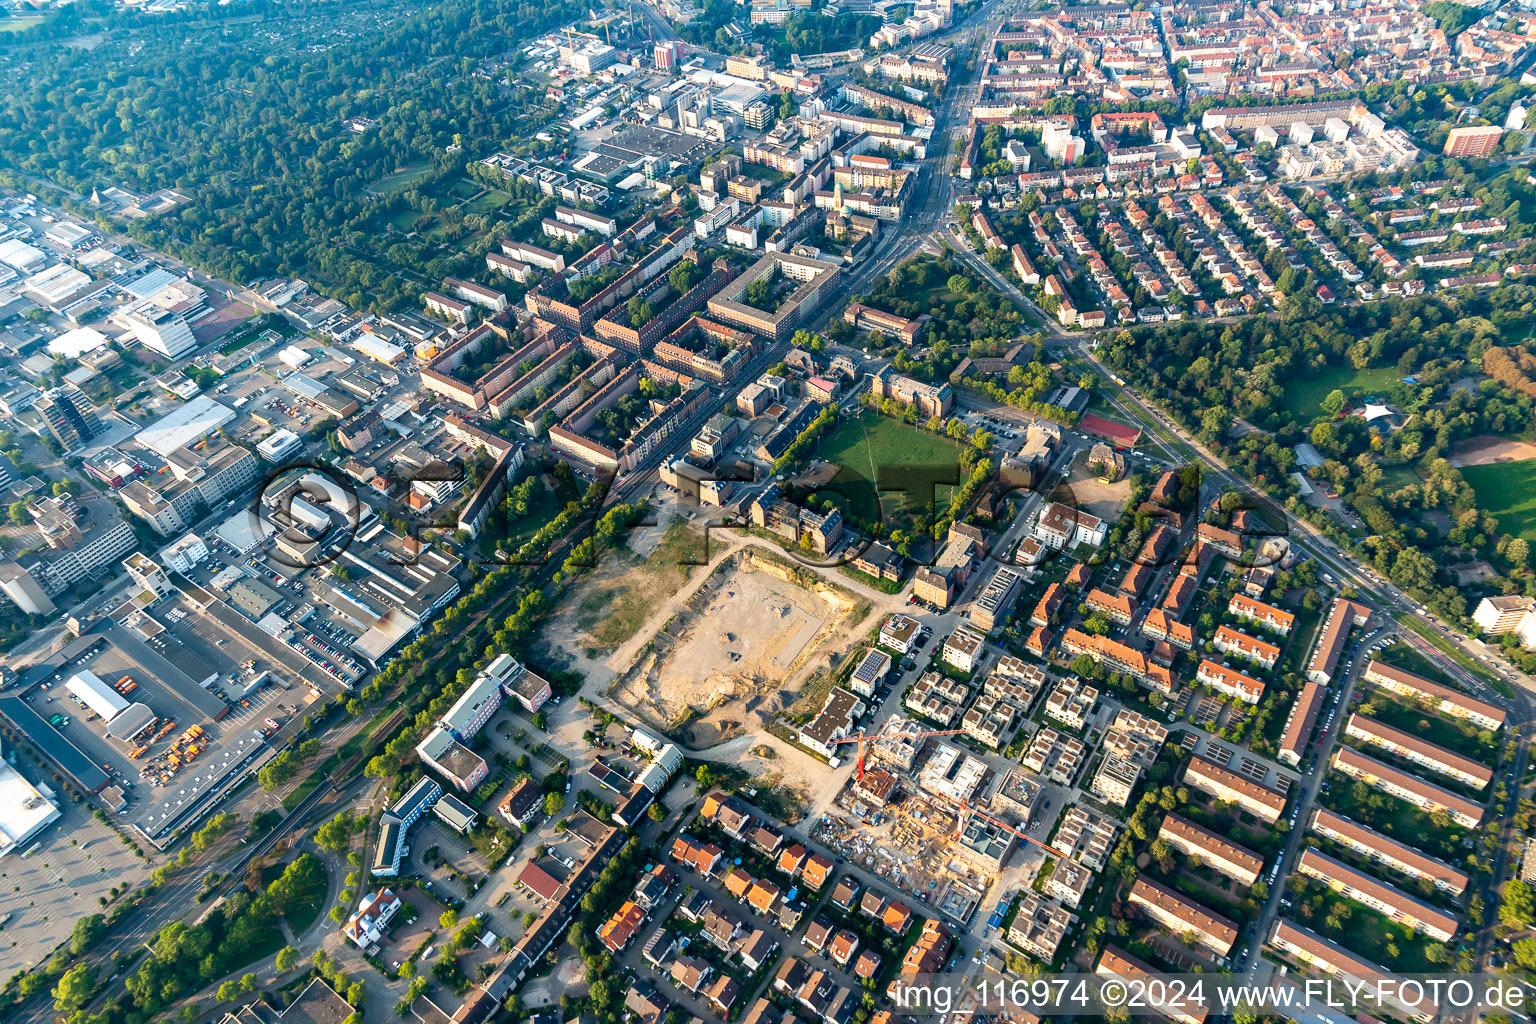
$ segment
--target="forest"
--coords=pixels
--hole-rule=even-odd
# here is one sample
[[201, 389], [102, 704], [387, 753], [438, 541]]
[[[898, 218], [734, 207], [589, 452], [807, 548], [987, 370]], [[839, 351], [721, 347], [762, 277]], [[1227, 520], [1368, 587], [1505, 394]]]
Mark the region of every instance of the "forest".
[[[1267, 493], [1290, 498], [1292, 509], [1325, 529], [1393, 582], [1454, 620], [1463, 618], [1477, 598], [1443, 568], [1471, 558], [1485, 558], [1499, 573], [1487, 584], [1494, 593], [1536, 591], [1527, 545], [1486, 510], [1450, 458], [1453, 444], [1477, 435], [1520, 436], [1536, 423], [1536, 400], [1496, 380], [1477, 378], [1487, 352], [1536, 309], [1536, 287], [1512, 283], [1488, 292], [1443, 292], [1387, 304], [1370, 304], [1323, 311], [1300, 304], [1278, 319], [1256, 318], [1229, 324], [1198, 323], [1117, 333], [1101, 349], [1103, 359], [1133, 387], [1153, 396], [1172, 416]], [[1376, 368], [1377, 398], [1401, 412], [1400, 429], [1371, 428], [1361, 416], [1346, 414], [1349, 398], [1335, 387], [1314, 410], [1298, 400], [1297, 388], [1322, 377], [1355, 374]], [[1295, 498], [1296, 444], [1311, 443], [1325, 461], [1311, 476], [1334, 488], [1360, 518], [1364, 529], [1353, 535]]]
[[[94, 187], [120, 184], [137, 193], [175, 187], [192, 200], [173, 213], [127, 223], [128, 232], [144, 243], [237, 283], [278, 275], [300, 276], [324, 292], [358, 307], [395, 308], [414, 303], [417, 292], [463, 263], [418, 240], [401, 241], [382, 229], [389, 217], [408, 209], [404, 195], [370, 191], [370, 185], [407, 168], [415, 168], [411, 189], [421, 194], [462, 173], [469, 154], [449, 151], [461, 139], [492, 149], [527, 137], [521, 119], [544, 103], [541, 92], [506, 76], [470, 75], [478, 63], [516, 57], [518, 41], [586, 14], [586, 6], [572, 1], [535, 5], [499, 0], [450, 0], [378, 11], [363, 4], [267, 5], [265, 16], [210, 31], [206, 21], [115, 16], [103, 22], [100, 46], [38, 46], [0, 50], [0, 71], [19, 86], [0, 91], [0, 163], [13, 183], [34, 191], [50, 183], [73, 194], [75, 208]], [[377, 118], [380, 126], [355, 135], [341, 121], [358, 116]], [[325, 45], [309, 45], [315, 34], [325, 35]]]

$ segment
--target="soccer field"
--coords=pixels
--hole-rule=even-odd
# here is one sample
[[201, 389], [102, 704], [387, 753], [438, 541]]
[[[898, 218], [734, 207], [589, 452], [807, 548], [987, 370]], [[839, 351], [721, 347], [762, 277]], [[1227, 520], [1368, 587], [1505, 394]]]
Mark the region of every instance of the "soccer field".
[[930, 503], [947, 501], [949, 486], [936, 481], [959, 481], [959, 447], [954, 442], [874, 412], [866, 411], [844, 420], [823, 439], [816, 457], [842, 467], [828, 490], [831, 496], [839, 496], [847, 513], [870, 523], [878, 520], [882, 513], [888, 526], [905, 529], [913, 513]]
[[1477, 496], [1479, 507], [1498, 518], [1501, 531], [1536, 542], [1536, 459], [1462, 467], [1460, 471]]

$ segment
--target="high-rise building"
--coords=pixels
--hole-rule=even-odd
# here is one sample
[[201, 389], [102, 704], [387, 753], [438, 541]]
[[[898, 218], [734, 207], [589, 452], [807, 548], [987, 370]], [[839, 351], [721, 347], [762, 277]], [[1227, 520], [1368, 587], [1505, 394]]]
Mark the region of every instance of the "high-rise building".
[[85, 395], [72, 385], [67, 384], [48, 389], [36, 406], [52, 434], [66, 450], [73, 450], [103, 432], [104, 428], [97, 412]]
[[653, 51], [653, 59], [657, 69], [670, 70], [679, 66], [683, 56], [683, 43], [679, 40], [670, 40], [655, 44]]
[[198, 344], [188, 324], [180, 316], [152, 307], [142, 310], [134, 310], [124, 314], [121, 320], [141, 345], [169, 359], [177, 359], [195, 349]]
[[1073, 165], [1084, 154], [1085, 140], [1074, 134], [1075, 123], [1070, 119], [1049, 120], [1042, 128], [1041, 143], [1043, 149], [1050, 158], [1059, 161], [1065, 165]]
[[1497, 151], [1503, 129], [1494, 125], [1484, 126], [1465, 126], [1453, 128], [1448, 134], [1444, 148], [1444, 154], [1456, 158], [1484, 158]]

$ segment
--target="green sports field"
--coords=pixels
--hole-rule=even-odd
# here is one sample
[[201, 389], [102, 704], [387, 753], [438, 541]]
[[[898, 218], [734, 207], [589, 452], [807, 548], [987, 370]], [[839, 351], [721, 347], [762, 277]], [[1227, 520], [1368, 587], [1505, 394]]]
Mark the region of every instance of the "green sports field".
[[1462, 467], [1460, 471], [1477, 496], [1479, 507], [1497, 517], [1502, 532], [1536, 542], [1536, 459]]
[[866, 521], [877, 521], [882, 511], [888, 526], [905, 528], [911, 512], [932, 502], [939, 503], [948, 499], [949, 485], [935, 483], [938, 479], [959, 480], [958, 447], [954, 442], [873, 412], [867, 411], [844, 420], [822, 440], [815, 457], [842, 467], [825, 495], [840, 501], [849, 514]]

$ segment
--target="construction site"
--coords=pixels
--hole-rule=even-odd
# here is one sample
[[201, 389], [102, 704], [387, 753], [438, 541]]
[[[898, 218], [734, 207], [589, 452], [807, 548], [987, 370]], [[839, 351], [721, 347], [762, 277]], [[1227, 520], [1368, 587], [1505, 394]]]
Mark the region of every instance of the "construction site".
[[762, 728], [797, 699], [806, 677], [844, 639], [856, 602], [837, 588], [825, 585], [808, 587], [789, 577], [789, 571], [748, 549], [729, 556], [659, 624], [637, 662], [615, 684], [609, 695], [657, 728], [674, 734], [694, 748], [705, 748]]
[[1033, 834], [1043, 834], [1047, 823], [1038, 813], [1042, 788], [1017, 768], [1000, 775], [984, 761], [947, 740], [963, 730], [927, 730], [897, 716], [875, 736], [855, 735], [837, 741], [839, 745], [857, 745], [857, 764], [848, 786], [814, 827], [812, 837], [961, 925], [967, 925], [994, 885], [1015, 886], [1030, 882], [1049, 856], [1061, 856]]

